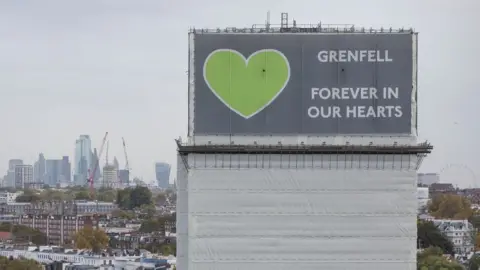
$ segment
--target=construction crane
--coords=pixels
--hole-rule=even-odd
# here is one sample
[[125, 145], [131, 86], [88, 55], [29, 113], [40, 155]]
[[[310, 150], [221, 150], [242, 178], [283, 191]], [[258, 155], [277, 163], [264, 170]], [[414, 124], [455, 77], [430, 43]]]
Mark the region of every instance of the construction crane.
[[[126, 170], [128, 174], [128, 179], [130, 176], [130, 171], [129, 162], [128, 158], [126, 145], [125, 140], [122, 136], [123, 147], [125, 159], [125, 170]], [[129, 179], [128, 180], [129, 182]]]
[[106, 132], [103, 138], [102, 142], [98, 155], [99, 156], [94, 158], [96, 158], [94, 167], [92, 171], [89, 170], [89, 175], [87, 179], [87, 183], [89, 183], [90, 187], [90, 191], [92, 199], [93, 199], [95, 194], [94, 184], [94, 180], [95, 174], [98, 169], [99, 165], [99, 160], [103, 152], [105, 145], [107, 141], [108, 132]]

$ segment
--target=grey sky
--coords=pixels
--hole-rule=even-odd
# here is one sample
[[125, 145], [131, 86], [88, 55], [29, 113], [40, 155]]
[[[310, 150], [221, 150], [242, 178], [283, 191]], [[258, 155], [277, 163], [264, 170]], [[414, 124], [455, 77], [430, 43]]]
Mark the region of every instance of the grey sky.
[[480, 178], [480, 169], [476, 152], [480, 145], [476, 139], [480, 134], [480, 125], [476, 121], [480, 115], [480, 106], [476, 106], [480, 95], [475, 84], [480, 60], [478, 33], [480, 2], [475, 0], [407, 1], [364, 0], [336, 1], [305, 0], [289, 1], [254, 0], [232, 1], [208, 0], [201, 1], [123, 0], [102, 1], [98, 0], [71, 1], [59, 0], [0, 0], [0, 117], [3, 128], [1, 134], [0, 175], [6, 171], [8, 158], [21, 158], [32, 164], [41, 151], [49, 158], [58, 158], [62, 155], [73, 157], [74, 143], [79, 134], [90, 134], [93, 138], [93, 146], [98, 147], [105, 131], [110, 131], [110, 156], [116, 155], [123, 167], [124, 162], [121, 140], [122, 135], [126, 139], [132, 172], [148, 181], [154, 179], [154, 161], [166, 161], [175, 165], [175, 146], [173, 140], [179, 136], [185, 137], [187, 128], [187, 31], [190, 26], [204, 27], [247, 26], [266, 21], [266, 12], [270, 10], [272, 23], [280, 23], [280, 12], [286, 12], [299, 23], [352, 23], [358, 26], [413, 27], [419, 32], [419, 122], [420, 139], [429, 139], [437, 149], [423, 164], [421, 171], [438, 171], [450, 164], [461, 164], [445, 171], [444, 178], [463, 186], [473, 185], [471, 176], [462, 166], [470, 167]]

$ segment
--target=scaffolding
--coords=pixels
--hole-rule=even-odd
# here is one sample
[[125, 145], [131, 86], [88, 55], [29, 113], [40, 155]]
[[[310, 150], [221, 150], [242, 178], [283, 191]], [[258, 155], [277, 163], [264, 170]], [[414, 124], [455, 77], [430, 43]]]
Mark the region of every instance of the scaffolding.
[[388, 169], [399, 170], [417, 170], [427, 155], [433, 150], [433, 146], [427, 142], [414, 145], [399, 145], [395, 144], [389, 145], [311, 145], [259, 145], [194, 145], [184, 144], [176, 139], [178, 153], [186, 169], [195, 168], [228, 168], [232, 169], [249, 168], [276, 168], [293, 169], [308, 168], [331, 169], [369, 169], [384, 170]]

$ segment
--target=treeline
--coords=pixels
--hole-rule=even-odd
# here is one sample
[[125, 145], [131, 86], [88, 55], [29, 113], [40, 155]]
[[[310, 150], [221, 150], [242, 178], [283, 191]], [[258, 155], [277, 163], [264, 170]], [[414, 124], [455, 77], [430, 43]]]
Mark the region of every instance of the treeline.
[[17, 259], [9, 258], [2, 256], [0, 256], [0, 269], [3, 270], [42, 270], [43, 268], [39, 263], [33, 260], [27, 259]]

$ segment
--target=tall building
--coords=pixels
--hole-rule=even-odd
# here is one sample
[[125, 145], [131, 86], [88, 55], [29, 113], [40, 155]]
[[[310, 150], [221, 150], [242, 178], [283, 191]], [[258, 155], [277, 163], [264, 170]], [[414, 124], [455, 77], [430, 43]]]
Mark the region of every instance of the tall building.
[[9, 170], [14, 171], [16, 166], [19, 165], [23, 165], [23, 160], [19, 159], [12, 159], [10, 160], [9, 161]]
[[66, 184], [70, 183], [71, 177], [71, 167], [68, 156], [63, 156], [62, 159], [52, 159], [46, 160], [46, 170], [45, 183], [52, 187], [58, 184], [62, 183], [66, 183]]
[[118, 172], [119, 168], [119, 163], [116, 157], [114, 157], [113, 161], [113, 165], [117, 170]]
[[92, 163], [92, 159], [91, 140], [89, 135], [80, 135], [79, 139], [76, 140], [75, 147], [75, 172], [74, 176], [76, 185], [80, 185], [82, 186], [86, 184], [86, 180], [88, 176], [88, 171], [91, 167]]
[[31, 185], [34, 184], [33, 175], [33, 166], [31, 165], [27, 165], [23, 164], [25, 165], [16, 165], [15, 168], [15, 187], [18, 188], [24, 189], [25, 188], [35, 188]]
[[62, 179], [60, 180], [61, 182], [70, 183], [71, 181], [71, 164], [68, 156], [63, 156], [62, 159], [61, 173]]
[[114, 188], [118, 187], [118, 173], [116, 168], [115, 167], [115, 166], [107, 164], [107, 165], [104, 166], [103, 171], [103, 176], [102, 187], [105, 187]]
[[128, 185], [130, 181], [129, 180], [129, 170], [121, 169], [122, 170], [118, 170], [118, 177], [119, 181], [122, 185], [126, 186]]
[[100, 179], [101, 175], [101, 170], [99, 164], [99, 159], [98, 155], [97, 150], [98, 149], [94, 148], [92, 159], [92, 169], [96, 168], [94, 175], [94, 181], [98, 181]]
[[34, 164], [34, 182], [41, 183], [42, 183], [45, 181], [46, 167], [46, 161], [44, 156], [43, 153], [40, 153], [38, 159]]
[[7, 173], [4, 178], [4, 187], [15, 187], [15, 167], [18, 165], [23, 165], [23, 160], [19, 159], [11, 159], [10, 161], [9, 159], [8, 169]]
[[169, 187], [169, 181], [171, 168], [170, 164], [162, 162], [155, 163], [155, 167], [156, 179], [159, 187], [165, 189]]

